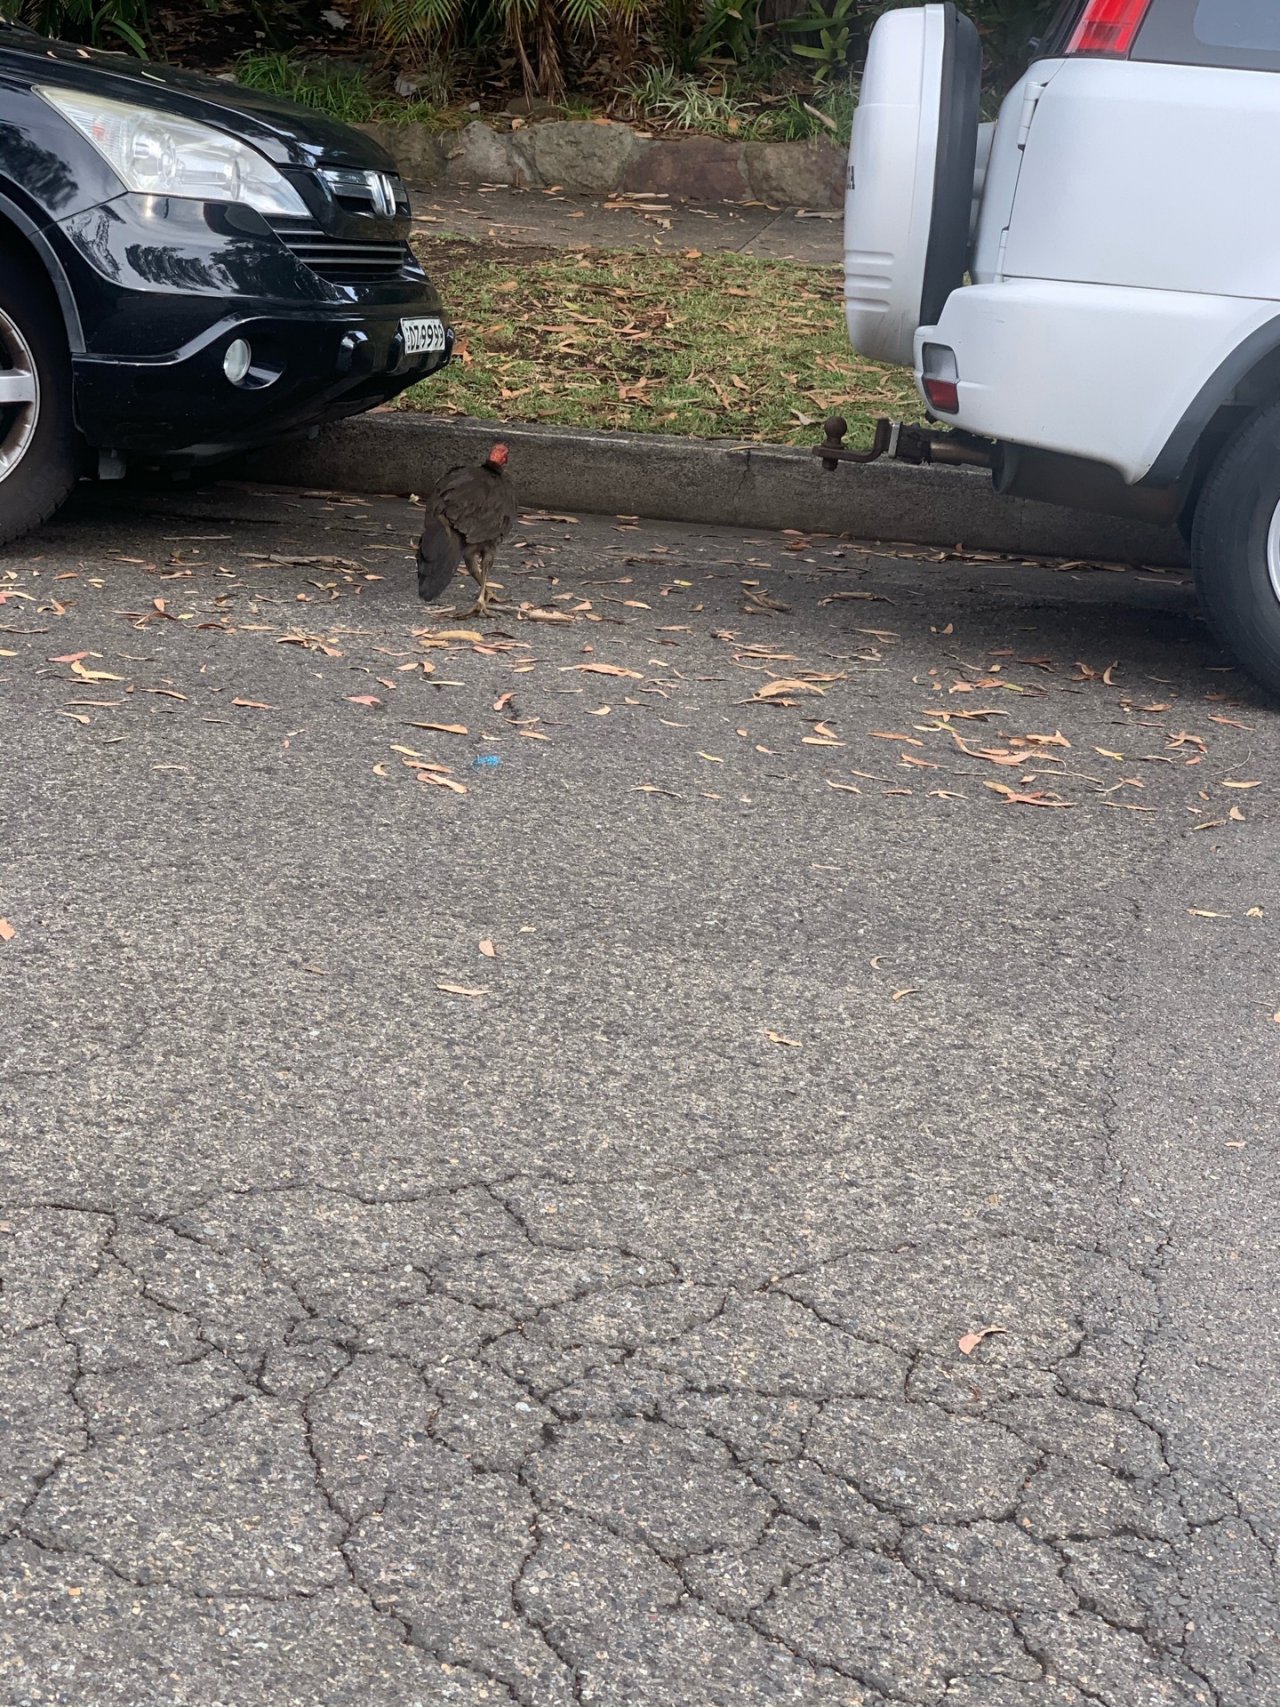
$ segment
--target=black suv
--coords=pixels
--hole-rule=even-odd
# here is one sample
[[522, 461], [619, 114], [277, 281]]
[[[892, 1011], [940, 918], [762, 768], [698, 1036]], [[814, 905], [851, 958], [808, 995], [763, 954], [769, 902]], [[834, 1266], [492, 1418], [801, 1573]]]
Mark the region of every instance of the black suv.
[[371, 139], [330, 119], [233, 84], [68, 45], [0, 23], [0, 541], [12, 538], [51, 514], [83, 472], [117, 476], [131, 459], [191, 466], [376, 405], [447, 363], [453, 340], [437, 295], [408, 246], [410, 202], [390, 158]]

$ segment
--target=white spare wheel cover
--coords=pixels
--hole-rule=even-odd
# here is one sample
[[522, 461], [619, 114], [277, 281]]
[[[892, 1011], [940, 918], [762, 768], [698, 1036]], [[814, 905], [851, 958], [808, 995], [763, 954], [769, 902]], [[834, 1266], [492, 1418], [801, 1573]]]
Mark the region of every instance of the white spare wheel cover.
[[949, 293], [962, 283], [967, 264], [981, 85], [981, 44], [974, 24], [949, 2], [884, 13], [872, 31], [852, 132], [844, 223], [846, 320], [853, 347], [868, 358], [912, 366], [915, 328], [935, 322]]

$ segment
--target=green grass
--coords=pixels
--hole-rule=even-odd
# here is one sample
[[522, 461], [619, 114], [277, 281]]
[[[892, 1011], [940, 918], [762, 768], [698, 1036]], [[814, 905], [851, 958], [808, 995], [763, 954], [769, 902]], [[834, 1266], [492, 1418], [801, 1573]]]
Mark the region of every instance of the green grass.
[[847, 146], [857, 94], [848, 78], [807, 93], [792, 90], [780, 95], [770, 94], [754, 80], [730, 74], [714, 77], [683, 75], [670, 65], [647, 67], [623, 92], [641, 117], [654, 125], [699, 133], [757, 140], [796, 141], [819, 138]]
[[242, 85], [274, 94], [350, 124], [372, 123], [423, 124], [438, 128], [452, 121], [433, 103], [420, 99], [409, 100], [377, 94], [366, 73], [357, 66], [320, 60], [295, 59], [284, 51], [243, 56], [234, 67], [235, 80]]
[[702, 256], [615, 252], [521, 260], [470, 258], [463, 244], [424, 246], [423, 259], [444, 294], [460, 338], [451, 367], [409, 391], [400, 406], [498, 419], [810, 445], [821, 440], [820, 423], [830, 412], [846, 415], [851, 444], [868, 438], [877, 415], [920, 419], [920, 405], [908, 375], [861, 360], [850, 348], [843, 321], [838, 277], [830, 270], [724, 254]]
[[[791, 141], [819, 138], [847, 145], [855, 99], [852, 83], [843, 82], [805, 94], [793, 90], [771, 95], [749, 79], [682, 76], [669, 66], [652, 66], [622, 92], [639, 119], [656, 127], [745, 139]], [[438, 77], [430, 95], [407, 100], [381, 91], [376, 78], [358, 63], [294, 57], [282, 51], [242, 55], [233, 68], [236, 81], [332, 116], [346, 123], [422, 124], [442, 129], [464, 122], [471, 115], [449, 105], [443, 80]], [[590, 118], [598, 114], [601, 105], [584, 95], [568, 95], [556, 110], [559, 117]]]

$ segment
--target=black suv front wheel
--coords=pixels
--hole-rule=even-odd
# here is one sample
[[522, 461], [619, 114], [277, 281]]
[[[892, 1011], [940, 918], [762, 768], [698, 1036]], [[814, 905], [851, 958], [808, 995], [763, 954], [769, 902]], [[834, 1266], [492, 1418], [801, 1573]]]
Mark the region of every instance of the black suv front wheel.
[[15, 539], [51, 516], [77, 482], [78, 450], [73, 418], [69, 354], [62, 321], [47, 282], [32, 268], [7, 259], [0, 261], [0, 544]]

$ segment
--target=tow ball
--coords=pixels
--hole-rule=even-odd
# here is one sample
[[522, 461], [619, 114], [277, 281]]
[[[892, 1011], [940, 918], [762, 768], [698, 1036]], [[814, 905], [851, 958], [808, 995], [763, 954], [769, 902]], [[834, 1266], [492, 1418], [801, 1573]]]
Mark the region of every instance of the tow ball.
[[871, 446], [861, 450], [849, 448], [843, 442], [849, 426], [843, 417], [833, 416], [825, 422], [824, 444], [813, 447], [812, 454], [821, 459], [824, 469], [834, 471], [840, 463], [868, 463], [884, 457], [914, 465], [933, 463], [961, 464], [991, 469], [995, 445], [974, 436], [956, 432], [943, 434], [930, 429], [880, 418], [876, 420]]

